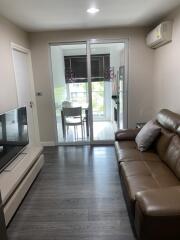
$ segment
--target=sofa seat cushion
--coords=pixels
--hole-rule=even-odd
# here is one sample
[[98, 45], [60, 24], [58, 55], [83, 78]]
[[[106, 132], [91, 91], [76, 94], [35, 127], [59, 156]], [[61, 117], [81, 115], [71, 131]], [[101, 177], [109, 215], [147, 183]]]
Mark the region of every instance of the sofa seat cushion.
[[137, 200], [140, 207], [144, 214], [150, 216], [166, 216], [179, 215], [180, 217], [180, 186], [174, 186], [176, 187], [163, 188], [156, 190], [155, 189], [137, 193], [136, 196], [136, 200]]
[[133, 141], [125, 141], [123, 142], [115, 142], [115, 146], [117, 155], [118, 162], [136, 161], [160, 161], [159, 157], [158, 156], [155, 152], [151, 151], [145, 152], [139, 152], [141, 151], [137, 150], [136, 143]]
[[121, 172], [124, 183], [125, 182], [129, 196], [132, 201], [134, 201], [136, 193], [142, 191], [152, 189], [162, 188], [164, 187], [177, 186], [179, 185], [179, 181], [177, 178], [169, 168], [163, 163], [159, 161], [130, 161], [128, 162], [122, 162], [120, 165]]
[[180, 227], [179, 229], [180, 223], [180, 186], [177, 187], [172, 187], [168, 188], [156, 189], [140, 192], [136, 195], [135, 218], [135, 226], [136, 232], [138, 239], [155, 240], [180, 240]]

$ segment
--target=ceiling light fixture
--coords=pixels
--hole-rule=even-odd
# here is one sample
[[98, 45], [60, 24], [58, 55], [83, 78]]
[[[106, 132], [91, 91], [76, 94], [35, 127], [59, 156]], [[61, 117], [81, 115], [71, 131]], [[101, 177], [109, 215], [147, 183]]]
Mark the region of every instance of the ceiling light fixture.
[[92, 8], [87, 9], [87, 11], [88, 13], [93, 14], [98, 13], [100, 10], [97, 8], [92, 7]]

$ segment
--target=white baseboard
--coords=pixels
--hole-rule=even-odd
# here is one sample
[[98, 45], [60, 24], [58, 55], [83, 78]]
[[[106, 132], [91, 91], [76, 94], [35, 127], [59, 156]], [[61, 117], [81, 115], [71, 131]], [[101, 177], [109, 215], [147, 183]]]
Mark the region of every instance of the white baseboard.
[[41, 142], [42, 146], [45, 147], [56, 146], [56, 143], [53, 141], [49, 141], [47, 142]]

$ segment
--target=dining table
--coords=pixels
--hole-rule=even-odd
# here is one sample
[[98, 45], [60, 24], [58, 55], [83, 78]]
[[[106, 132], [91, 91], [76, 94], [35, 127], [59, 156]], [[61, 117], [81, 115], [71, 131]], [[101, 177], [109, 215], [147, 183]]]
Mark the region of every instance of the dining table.
[[[69, 106], [67, 107], [73, 107], [71, 108], [75, 107], [73, 108], [77, 107], [81, 107], [82, 109], [83, 112], [84, 110], [85, 115], [86, 129], [87, 137], [89, 137], [89, 107], [88, 103], [84, 103], [80, 104], [76, 102], [71, 102]], [[63, 108], [61, 108], [61, 112], [62, 126], [63, 136], [65, 140], [66, 137], [66, 132], [65, 125], [65, 121], [63, 112]]]

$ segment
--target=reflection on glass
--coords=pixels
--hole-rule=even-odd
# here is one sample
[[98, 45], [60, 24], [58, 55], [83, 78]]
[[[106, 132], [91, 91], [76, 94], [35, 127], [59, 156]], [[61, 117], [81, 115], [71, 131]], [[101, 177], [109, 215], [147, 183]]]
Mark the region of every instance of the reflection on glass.
[[69, 90], [69, 97], [71, 102], [73, 102], [78, 103], [81, 107], [85, 102], [87, 105], [88, 101], [88, 86], [87, 82], [83, 83], [70, 83], [68, 84]]
[[[91, 71], [92, 91], [93, 131], [94, 140], [102, 141], [105, 140], [114, 140], [114, 133], [119, 127], [123, 127], [123, 84], [122, 73], [124, 69], [125, 60], [124, 59], [125, 43], [92, 43], [91, 46]], [[100, 55], [105, 57], [102, 59], [97, 57], [95, 66], [92, 64], [93, 58]], [[97, 76], [94, 81], [94, 73], [95, 71]]]
[[[53, 75], [54, 95], [56, 110], [56, 117], [58, 137], [58, 142], [62, 143], [64, 142], [68, 142], [89, 141], [89, 135], [88, 114], [88, 92], [87, 69], [86, 44], [82, 43], [76, 44], [68, 44], [56, 46], [51, 46], [51, 51], [52, 71]], [[83, 125], [84, 131], [83, 138], [82, 135], [81, 126], [68, 126], [68, 130], [65, 126], [65, 121], [63, 111], [64, 108], [73, 108], [76, 107], [82, 107]], [[76, 121], [79, 119], [72, 119], [71, 117], [70, 121]]]
[[[79, 141], [89, 141], [90, 137], [89, 130], [89, 120], [91, 120], [91, 116], [89, 106], [88, 80], [87, 73], [87, 56], [86, 52], [87, 46], [85, 42], [84, 43], [57, 45], [59, 46], [51, 46], [51, 55], [53, 79], [54, 95], [56, 111], [56, 118], [59, 143], [71, 143]], [[92, 104], [93, 132], [94, 140], [114, 140], [114, 131], [116, 131], [119, 126], [123, 128], [124, 102], [124, 78], [123, 74], [125, 63], [125, 43], [96, 43], [90, 45], [91, 55], [90, 54], [91, 64], [91, 85], [89, 86], [92, 90], [91, 94], [92, 96]], [[85, 131], [84, 138], [80, 137], [75, 137], [74, 125], [69, 127], [68, 132], [66, 132], [63, 114], [63, 109], [68, 107], [72, 108], [75, 107], [81, 107], [82, 109], [83, 122]], [[81, 136], [81, 130], [78, 126], [76, 130], [77, 135]]]
[[104, 91], [105, 86], [104, 81], [100, 81], [102, 82], [92, 82], [92, 100], [93, 112], [93, 116], [96, 118], [103, 118], [105, 114], [104, 97]]
[[20, 108], [16, 110], [10, 111], [5, 114], [0, 115], [0, 145], [6, 146], [9, 145], [17, 145], [22, 146], [27, 144], [28, 142], [28, 136], [27, 121], [26, 108], [24, 107], [25, 108]]
[[24, 107], [17, 109], [8, 112], [4, 114], [0, 115], [0, 170], [14, 157], [29, 143], [28, 135], [27, 118], [26, 109], [27, 108]]

